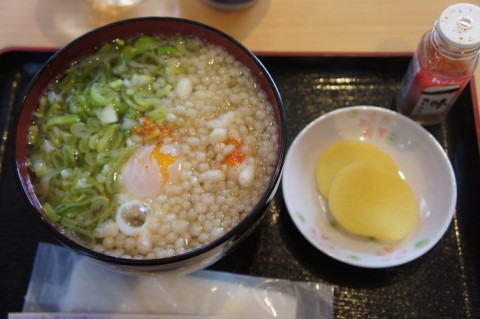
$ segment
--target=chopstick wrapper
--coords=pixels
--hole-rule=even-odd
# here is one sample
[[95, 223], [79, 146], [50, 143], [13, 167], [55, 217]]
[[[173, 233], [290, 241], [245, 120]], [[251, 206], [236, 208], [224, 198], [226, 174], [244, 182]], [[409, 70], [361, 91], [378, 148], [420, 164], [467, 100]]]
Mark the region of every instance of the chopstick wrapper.
[[234, 318], [332, 318], [332, 310], [333, 288], [314, 282], [298, 282], [280, 279], [271, 279], [206, 270], [202, 270], [188, 275], [158, 275], [154, 273], [143, 275], [116, 272], [95, 263], [83, 256], [78, 255], [63, 247], [51, 244], [39, 243], [33, 269], [22, 312], [39, 313], [94, 313], [183, 315], [202, 316], [220, 316]]

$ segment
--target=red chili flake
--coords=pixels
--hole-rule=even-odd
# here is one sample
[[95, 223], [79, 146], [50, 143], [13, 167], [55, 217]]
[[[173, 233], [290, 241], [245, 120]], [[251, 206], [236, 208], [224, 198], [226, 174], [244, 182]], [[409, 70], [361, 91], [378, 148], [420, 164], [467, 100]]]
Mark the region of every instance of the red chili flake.
[[236, 149], [226, 156], [222, 162], [222, 164], [226, 164], [232, 167], [236, 167], [245, 160], [245, 154], [239, 150]]
[[233, 138], [229, 138], [228, 140], [224, 142], [224, 144], [229, 145], [235, 145], [236, 148], [240, 148], [243, 144], [243, 142], [238, 140], [239, 139]]
[[166, 136], [171, 137], [173, 133], [173, 129], [165, 126], [160, 126], [154, 122], [153, 122], [151, 118], [147, 117], [143, 117], [139, 120], [140, 126], [133, 127], [132, 129], [135, 133], [143, 137], [145, 140], [150, 141], [157, 138], [161, 138]]
[[441, 74], [447, 77], [463, 77], [461, 76], [469, 77], [471, 70], [471, 60], [467, 59], [464, 60], [460, 59], [451, 59], [443, 55], [438, 52], [437, 47], [436, 49], [430, 41], [426, 46], [426, 49], [424, 53], [426, 57], [422, 57], [426, 62], [426, 67], [429, 72], [436, 74]]
[[239, 150], [242, 146], [243, 145], [243, 141], [241, 141], [235, 138], [230, 138], [222, 143], [229, 145], [234, 145], [236, 149], [226, 156], [222, 162], [222, 164], [226, 164], [232, 167], [236, 167], [245, 160], [246, 156], [243, 152]]

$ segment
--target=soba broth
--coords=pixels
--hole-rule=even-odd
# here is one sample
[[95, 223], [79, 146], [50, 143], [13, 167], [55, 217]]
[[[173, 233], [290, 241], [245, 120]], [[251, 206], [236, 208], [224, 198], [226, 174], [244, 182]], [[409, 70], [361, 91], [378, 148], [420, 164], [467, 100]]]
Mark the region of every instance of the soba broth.
[[160, 258], [184, 253], [202, 246], [223, 235], [238, 223], [258, 202], [274, 171], [278, 145], [277, 127], [272, 108], [256, 80], [247, 68], [221, 48], [195, 38], [154, 36], [143, 35], [135, 38], [114, 41], [103, 46], [94, 54], [74, 63], [43, 95], [29, 131], [29, 165], [37, 194], [48, 217], [70, 238], [101, 253], [126, 258]]

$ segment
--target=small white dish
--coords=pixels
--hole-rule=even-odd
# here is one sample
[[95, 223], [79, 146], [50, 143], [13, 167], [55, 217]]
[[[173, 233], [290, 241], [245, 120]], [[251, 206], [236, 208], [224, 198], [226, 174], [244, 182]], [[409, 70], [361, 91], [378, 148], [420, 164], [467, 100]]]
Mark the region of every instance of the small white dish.
[[[369, 268], [380, 268], [396, 266], [412, 261], [430, 250], [442, 237], [451, 223], [455, 209], [457, 192], [454, 172], [447, 155], [435, 138], [425, 129], [410, 119], [396, 112], [383, 108], [371, 106], [356, 106], [341, 108], [321, 116], [309, 124], [296, 136], [287, 153], [282, 180], [283, 193], [286, 206], [295, 225], [307, 240], [322, 252], [338, 260], [352, 265]], [[323, 150], [332, 143], [346, 139], [364, 141], [373, 144], [391, 156], [396, 162], [419, 202], [420, 221], [415, 229], [402, 241], [395, 243], [386, 243], [350, 234], [337, 225], [328, 210], [328, 204], [320, 194], [316, 187], [315, 172], [318, 159]]]

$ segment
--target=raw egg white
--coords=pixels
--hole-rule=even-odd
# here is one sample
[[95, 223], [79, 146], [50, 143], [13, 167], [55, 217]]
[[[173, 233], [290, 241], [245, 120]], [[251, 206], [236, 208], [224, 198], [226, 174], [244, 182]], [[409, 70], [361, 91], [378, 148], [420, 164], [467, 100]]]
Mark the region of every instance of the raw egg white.
[[179, 174], [182, 162], [178, 155], [178, 151], [174, 145], [165, 145], [159, 143], [155, 144], [148, 144], [141, 147], [132, 155], [122, 169], [122, 184], [126, 192], [137, 197], [152, 197], [160, 195], [164, 187], [169, 183], [173, 184], [179, 181]]

